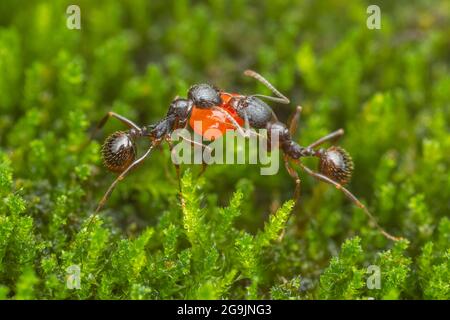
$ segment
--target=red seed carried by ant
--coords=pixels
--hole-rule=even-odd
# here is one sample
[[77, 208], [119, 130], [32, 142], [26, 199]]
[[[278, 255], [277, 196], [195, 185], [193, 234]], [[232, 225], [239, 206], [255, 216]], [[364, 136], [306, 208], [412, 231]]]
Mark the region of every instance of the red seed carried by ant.
[[[202, 135], [205, 140], [213, 140], [220, 137], [216, 132], [221, 132], [221, 135], [225, 134], [227, 130], [236, 130], [236, 123], [240, 126], [244, 126], [244, 120], [239, 116], [234, 108], [228, 104], [230, 100], [233, 96], [238, 96], [238, 94], [222, 94], [220, 96], [222, 101], [219, 107], [221, 109], [203, 108], [193, 106], [189, 122], [195, 133]], [[230, 115], [236, 122], [232, 122], [229, 118]], [[201, 126], [197, 125], [200, 121]], [[215, 130], [208, 130], [210, 129], [217, 129]]]

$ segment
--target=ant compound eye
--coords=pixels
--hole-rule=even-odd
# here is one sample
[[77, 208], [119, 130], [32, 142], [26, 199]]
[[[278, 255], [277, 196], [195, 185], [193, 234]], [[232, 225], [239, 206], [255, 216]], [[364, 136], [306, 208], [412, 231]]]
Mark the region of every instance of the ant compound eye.
[[344, 185], [350, 181], [354, 167], [353, 166], [353, 162], [351, 156], [343, 148], [332, 146], [323, 152], [320, 157], [319, 166], [319, 171], [323, 174], [337, 182]]
[[136, 158], [136, 148], [134, 142], [127, 133], [121, 131], [117, 131], [109, 136], [105, 141], [102, 147], [102, 156], [104, 164], [110, 171], [115, 172], [121, 172], [127, 168]]

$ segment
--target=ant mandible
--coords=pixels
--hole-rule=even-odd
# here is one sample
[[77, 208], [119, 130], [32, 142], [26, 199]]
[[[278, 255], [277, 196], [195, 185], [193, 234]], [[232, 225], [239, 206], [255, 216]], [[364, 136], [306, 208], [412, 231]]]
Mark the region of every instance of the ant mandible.
[[[376, 221], [370, 212], [344, 185], [350, 181], [353, 170], [353, 162], [349, 154], [342, 148], [334, 146], [327, 149], [315, 149], [326, 142], [336, 140], [344, 134], [343, 129], [337, 130], [317, 140], [306, 147], [302, 147], [291, 138], [295, 133], [302, 108], [298, 105], [288, 127], [278, 120], [272, 108], [258, 98], [263, 98], [287, 105], [290, 101], [262, 76], [254, 71], [247, 70], [243, 73], [258, 80], [271, 90], [277, 97], [261, 95], [243, 95], [222, 91], [209, 84], [199, 84], [192, 86], [189, 90], [187, 99], [177, 97], [173, 100], [165, 117], [156, 124], [140, 127], [130, 120], [113, 112], [109, 112], [99, 123], [97, 130], [101, 128], [110, 117], [118, 119], [130, 128], [127, 132], [119, 131], [114, 133], [107, 138], [102, 148], [102, 154], [105, 166], [111, 171], [120, 173], [108, 189], [98, 205], [95, 214], [102, 208], [115, 187], [127, 174], [147, 157], [153, 149], [163, 141], [167, 141], [171, 150], [173, 149], [170, 136], [174, 130], [187, 127], [188, 123], [196, 131], [195, 121], [200, 121], [206, 123], [198, 133], [208, 140], [217, 139], [217, 134], [213, 137], [207, 135], [207, 129], [213, 127], [223, 134], [229, 129], [237, 130], [240, 134], [248, 137], [252, 133], [251, 128], [259, 129], [263, 128], [267, 129], [268, 141], [271, 147], [278, 147], [283, 151], [285, 166], [289, 174], [295, 181], [295, 189], [294, 196], [297, 203], [300, 195], [300, 178], [289, 162], [290, 159], [299, 166], [308, 174], [314, 178], [332, 185], [337, 189], [342, 191], [354, 204], [361, 208], [384, 236], [395, 241], [400, 239], [386, 232]], [[142, 137], [150, 137], [151, 144], [145, 153], [136, 160], [136, 147], [135, 140]], [[315, 157], [319, 159], [319, 172], [314, 171], [307, 167], [300, 161], [300, 157]], [[271, 146], [274, 134], [279, 138], [277, 145]], [[180, 137], [193, 144], [200, 144], [185, 137]], [[178, 178], [179, 178], [179, 165], [175, 164]], [[208, 147], [200, 143], [202, 147]]]

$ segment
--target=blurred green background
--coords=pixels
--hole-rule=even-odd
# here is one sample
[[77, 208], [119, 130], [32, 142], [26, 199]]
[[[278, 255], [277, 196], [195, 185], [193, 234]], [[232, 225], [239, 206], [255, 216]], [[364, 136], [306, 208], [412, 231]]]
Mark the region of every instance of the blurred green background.
[[[370, 296], [378, 298], [449, 299], [450, 220], [449, 125], [450, 113], [450, 1], [227, 1], [223, 0], [201, 1], [12, 1], [1, 0], [0, 5], [0, 263], [0, 297], [9, 298], [314, 298], [363, 299]], [[264, 87], [241, 74], [247, 67], [259, 71], [292, 100], [290, 106], [272, 105], [279, 118], [285, 122], [297, 103], [304, 107], [296, 140], [303, 146], [340, 127], [346, 132], [340, 143], [354, 157], [355, 173], [349, 188], [368, 206], [386, 230], [409, 240], [395, 246], [371, 227], [363, 214], [339, 192], [302, 174], [302, 196], [285, 227], [283, 240], [274, 242], [258, 262], [262, 271], [249, 276], [217, 246], [223, 263], [211, 275], [193, 265], [188, 269], [171, 269], [170, 260], [182, 264], [184, 250], [190, 246], [183, 235], [176, 177], [167, 146], [156, 153], [120, 184], [107, 204], [93, 233], [82, 228], [114, 176], [102, 167], [99, 151], [104, 136], [124, 127], [115, 121], [108, 123], [99, 139], [89, 143], [89, 131], [107, 111], [113, 110], [144, 126], [162, 118], [175, 95], [185, 96], [190, 85], [207, 81], [227, 90], [245, 93], [268, 93]], [[293, 196], [294, 183], [282, 167], [277, 176], [261, 176], [257, 165], [217, 165], [209, 167], [201, 180], [192, 182], [200, 188], [199, 206], [204, 207], [206, 221], [228, 204], [236, 188], [244, 192], [242, 209], [234, 224], [235, 229], [253, 235], [263, 228], [270, 214]], [[109, 258], [124, 245], [130, 258], [141, 252], [143, 262], [133, 276], [117, 271], [120, 259], [130, 260], [119, 252], [116, 263]], [[365, 285], [365, 267], [377, 263], [382, 265], [382, 290], [368, 290]], [[64, 286], [67, 265], [82, 264], [82, 290], [67, 290]], [[75, 3], [81, 8], [81, 31], [66, 28], [66, 7]], [[381, 30], [368, 30], [366, 8], [372, 3], [381, 7]], [[216, 295], [208, 286], [195, 285], [228, 278], [230, 287]], [[174, 229], [172, 253], [163, 240], [168, 224]], [[130, 250], [133, 239], [141, 239], [143, 246]], [[142, 240], [148, 230], [154, 230], [153, 238]], [[200, 166], [189, 167], [195, 177]], [[305, 161], [311, 167], [318, 165], [312, 161]], [[215, 229], [211, 221], [211, 240]]]

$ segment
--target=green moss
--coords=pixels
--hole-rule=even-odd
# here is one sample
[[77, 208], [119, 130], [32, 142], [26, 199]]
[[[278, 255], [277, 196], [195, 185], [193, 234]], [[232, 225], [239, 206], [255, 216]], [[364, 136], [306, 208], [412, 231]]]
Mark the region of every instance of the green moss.
[[319, 297], [322, 299], [354, 299], [360, 297], [364, 284], [364, 271], [360, 266], [364, 256], [364, 254], [360, 244], [360, 239], [358, 237], [346, 241], [342, 246], [342, 250], [339, 257], [333, 257], [329, 265], [320, 278], [320, 293]]
[[[0, 299], [245, 299], [450, 299], [450, 223], [448, 218], [450, 193], [449, 162], [450, 146], [448, 105], [450, 100], [449, 33], [444, 22], [449, 20], [449, 2], [437, 0], [432, 11], [425, 0], [407, 4], [381, 1], [382, 29], [366, 29], [366, 0], [349, 3], [341, 1], [248, 1], [170, 2], [139, 0], [116, 2], [79, 1], [82, 30], [69, 30], [66, 26], [67, 1], [32, 0], [20, 5], [4, 0], [0, 5]], [[354, 157], [355, 171], [349, 187], [389, 232], [407, 239], [393, 244], [372, 227], [364, 213], [349, 202], [340, 192], [301, 173], [301, 201], [293, 207], [294, 182], [281, 166], [278, 175], [262, 177], [256, 165], [213, 165], [198, 179], [199, 166], [182, 166], [181, 195], [167, 145], [155, 151], [148, 160], [119, 184], [99, 216], [91, 215], [114, 176], [101, 165], [99, 147], [106, 134], [124, 127], [112, 120], [94, 140], [89, 139], [91, 129], [107, 111], [113, 110], [144, 126], [163, 118], [173, 97], [184, 96], [192, 83], [209, 82], [227, 90], [246, 93], [268, 93], [266, 88], [241, 76], [244, 68], [253, 68], [265, 76], [293, 101], [289, 107], [273, 106], [279, 118], [286, 122], [296, 103], [304, 106], [297, 141], [303, 146], [338, 128], [345, 128], [345, 137], [339, 142]], [[80, 271], [80, 289], [71, 289], [67, 284], [78, 267]], [[370, 288], [372, 270], [379, 270], [380, 288]], [[304, 163], [314, 168], [318, 165], [311, 160]]]

